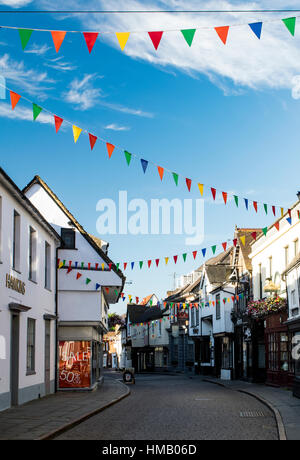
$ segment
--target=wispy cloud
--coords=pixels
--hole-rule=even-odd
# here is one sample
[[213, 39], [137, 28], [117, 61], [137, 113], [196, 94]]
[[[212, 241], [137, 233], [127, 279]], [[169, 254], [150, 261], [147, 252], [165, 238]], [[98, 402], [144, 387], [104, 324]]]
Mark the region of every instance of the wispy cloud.
[[[300, 35], [292, 37], [280, 19], [283, 15], [277, 16], [278, 21], [264, 23], [261, 40], [258, 40], [246, 22], [273, 19], [276, 15], [243, 15], [236, 13], [210, 14], [202, 15], [159, 13], [161, 14], [139, 14], [87, 15], [78, 15], [77, 17], [83, 26], [89, 30], [122, 31], [135, 31], [144, 30], [146, 33], [131, 34], [124, 52], [132, 58], [143, 60], [160, 67], [177, 69], [192, 76], [205, 75], [226, 94], [239, 94], [239, 88], [260, 89], [264, 88], [281, 89], [293, 89], [293, 76], [300, 74]], [[200, 3], [195, 0], [150, 0], [146, 2], [139, 0], [127, 0], [126, 9], [142, 10], [147, 9], [197, 9]], [[225, 10], [260, 9], [269, 8], [269, 1], [207, 0], [201, 2], [201, 9], [221, 9]], [[188, 47], [180, 31], [168, 32], [163, 35], [159, 49], [155, 51], [146, 31], [153, 30], [182, 29], [196, 27], [201, 29], [196, 31], [192, 47]], [[229, 25], [238, 25], [230, 28], [226, 47], [215, 33], [214, 26]], [[65, 6], [92, 8], [96, 6], [94, 1], [66, 0]], [[101, 36], [110, 45], [120, 50], [114, 33]], [[109, 9], [119, 9], [121, 3], [117, 0], [110, 0]], [[96, 3], [98, 8], [107, 8], [107, 2], [103, 0]], [[275, 4], [284, 7], [287, 3], [280, 0]], [[291, 0], [288, 7], [296, 6], [298, 2]]]
[[19, 8], [27, 5], [33, 2], [31, 1], [33, 0], [0, 0], [0, 5], [3, 5], [8, 6], [14, 8]]
[[71, 103], [76, 109], [82, 110], [86, 110], [96, 105], [98, 101], [102, 91], [98, 88], [94, 88], [92, 84], [92, 80], [99, 77], [96, 76], [96, 74], [87, 74], [80, 80], [76, 78], [71, 82], [69, 86], [69, 90], [63, 93], [63, 96], [67, 102]]
[[52, 85], [55, 81], [49, 78], [47, 72], [40, 72], [33, 69], [27, 69], [25, 66], [23, 61], [16, 61], [10, 58], [9, 54], [5, 53], [0, 59], [0, 73], [8, 82], [8, 87], [12, 81], [12, 83], [25, 90], [28, 94], [33, 95], [39, 95], [39, 98], [42, 99], [46, 97], [46, 90], [50, 89]]
[[[29, 121], [33, 122], [33, 114], [31, 109], [25, 107], [17, 106], [12, 110], [10, 104], [0, 102], [0, 117], [5, 118], [22, 120]], [[53, 118], [50, 114], [41, 112], [35, 122], [45, 124], [49, 124], [53, 125], [54, 123]]]
[[141, 117], [152, 118], [153, 118], [154, 115], [152, 113], [143, 111], [139, 109], [130, 108], [119, 104], [110, 103], [102, 100], [98, 102], [103, 106], [109, 109], [123, 113], [124, 113]]
[[51, 59], [44, 63], [45, 66], [53, 69], [62, 72], [72, 71], [77, 69], [77, 66], [74, 65], [66, 61], [65, 61], [63, 56], [61, 56]]
[[30, 54], [34, 54], [39, 56], [43, 55], [49, 51], [50, 49], [51, 48], [46, 45], [45, 44], [41, 45], [34, 43], [31, 47], [26, 49], [24, 52]]
[[127, 126], [123, 126], [113, 123], [108, 125], [107, 125], [103, 128], [107, 130], [120, 131], [129, 131], [131, 128]]

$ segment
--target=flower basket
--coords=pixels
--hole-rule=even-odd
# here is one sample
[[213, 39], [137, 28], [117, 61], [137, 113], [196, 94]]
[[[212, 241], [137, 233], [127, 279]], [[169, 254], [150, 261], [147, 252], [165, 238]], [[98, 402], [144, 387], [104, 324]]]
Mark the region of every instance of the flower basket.
[[277, 296], [275, 297], [269, 297], [265, 299], [256, 301], [252, 301], [248, 303], [247, 309], [246, 311], [248, 316], [255, 318], [260, 318], [266, 316], [270, 314], [279, 312], [287, 309], [287, 303], [286, 299]]

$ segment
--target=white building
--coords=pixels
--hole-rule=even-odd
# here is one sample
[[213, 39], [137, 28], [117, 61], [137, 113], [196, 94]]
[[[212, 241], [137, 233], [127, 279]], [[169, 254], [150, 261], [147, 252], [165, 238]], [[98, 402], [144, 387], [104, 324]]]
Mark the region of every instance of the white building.
[[38, 398], [55, 391], [56, 331], [56, 320], [57, 310], [55, 294], [56, 290], [56, 249], [60, 244], [60, 238], [54, 228], [49, 225], [39, 212], [0, 167], [0, 325], [0, 410]]
[[107, 244], [95, 237], [87, 233], [66, 207], [40, 177], [36, 176], [25, 188], [24, 192], [29, 199], [39, 210], [62, 238], [62, 246], [58, 251], [59, 264], [57, 293], [58, 311], [59, 371], [59, 388], [93, 388], [99, 379], [103, 360], [103, 334], [107, 332], [109, 304], [117, 302], [123, 289], [125, 278], [122, 273], [109, 258], [107, 254]]

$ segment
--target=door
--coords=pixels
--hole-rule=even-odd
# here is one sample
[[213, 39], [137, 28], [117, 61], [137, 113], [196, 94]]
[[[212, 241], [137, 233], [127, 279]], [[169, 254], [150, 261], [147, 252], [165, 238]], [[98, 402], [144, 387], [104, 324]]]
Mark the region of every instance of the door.
[[45, 320], [45, 395], [50, 394], [50, 370], [51, 344], [51, 324], [50, 320]]
[[20, 327], [19, 320], [19, 314], [12, 313], [11, 320], [11, 381], [10, 385], [11, 397], [11, 406], [18, 405], [19, 381], [19, 331]]
[[221, 340], [223, 340], [219, 337], [217, 337], [216, 336], [214, 345], [215, 349], [215, 373], [217, 378], [219, 378], [221, 374], [222, 356], [222, 349]]

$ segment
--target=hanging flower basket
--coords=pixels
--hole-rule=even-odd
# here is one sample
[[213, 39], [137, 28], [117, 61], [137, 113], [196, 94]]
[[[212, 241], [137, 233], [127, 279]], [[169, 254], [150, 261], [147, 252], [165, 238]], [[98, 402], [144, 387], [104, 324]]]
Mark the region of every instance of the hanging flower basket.
[[281, 311], [286, 310], [287, 306], [287, 302], [285, 298], [282, 298], [278, 296], [276, 297], [269, 297], [263, 300], [253, 301], [249, 302], [247, 308], [247, 314], [252, 317], [257, 318]]

